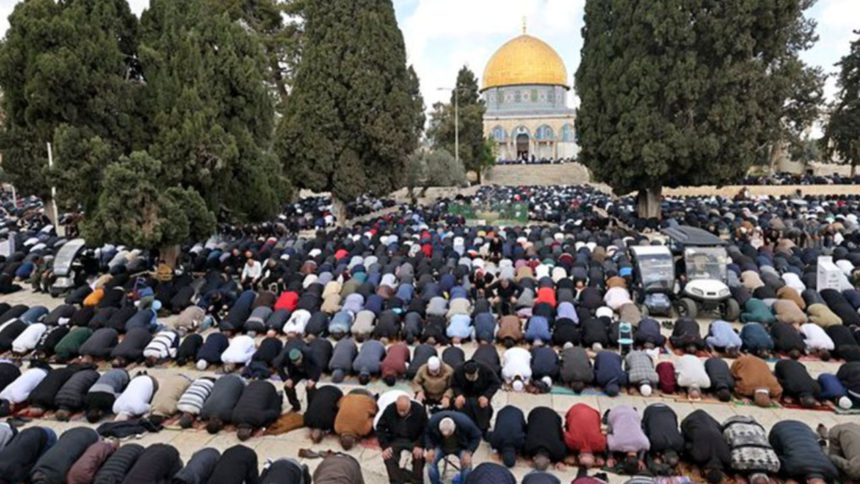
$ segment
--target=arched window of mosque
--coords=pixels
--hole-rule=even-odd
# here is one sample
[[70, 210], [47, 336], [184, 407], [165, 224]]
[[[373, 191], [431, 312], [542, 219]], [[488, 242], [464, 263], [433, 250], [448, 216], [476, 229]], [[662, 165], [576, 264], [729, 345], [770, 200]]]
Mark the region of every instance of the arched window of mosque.
[[562, 128], [562, 142], [574, 142], [574, 131], [573, 126], [569, 124], [565, 124]]
[[516, 136], [523, 134], [528, 135], [529, 133], [528, 129], [527, 128], [523, 126], [518, 126], [520, 127], [515, 128], [514, 132], [513, 132], [515, 137]]
[[518, 89], [514, 94], [514, 100], [516, 103], [520, 103], [522, 100], [522, 95], [520, 91]]
[[537, 102], [539, 98], [538, 96], [538, 92], [536, 89], [532, 89], [531, 94], [531, 99], [533, 102]]
[[553, 90], [549, 90], [549, 91], [547, 94], [548, 101], [551, 103], [554, 103], [555, 101], [555, 91]]
[[506, 137], [505, 129], [500, 126], [498, 126], [493, 129], [493, 137], [497, 142], [501, 142], [505, 141]]
[[536, 132], [536, 136], [537, 140], [542, 141], [550, 141], [554, 139], [554, 135], [553, 131], [551, 127], [547, 125], [543, 125], [538, 128]]

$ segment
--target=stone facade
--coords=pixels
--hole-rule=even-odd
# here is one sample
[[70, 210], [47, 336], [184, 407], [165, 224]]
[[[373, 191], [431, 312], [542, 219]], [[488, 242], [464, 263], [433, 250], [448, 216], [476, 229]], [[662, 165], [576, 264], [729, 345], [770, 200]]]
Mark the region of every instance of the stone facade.
[[[513, 86], [509, 87], [489, 89], [483, 95], [488, 108], [483, 121], [485, 136], [496, 141], [497, 160], [515, 160], [520, 158], [524, 152], [529, 159], [533, 156], [537, 159], [576, 158], [578, 151], [574, 133], [575, 111], [566, 107], [566, 89], [558, 86]], [[532, 102], [534, 93], [538, 93], [538, 98]], [[554, 98], [552, 102], [547, 99], [554, 94]]]

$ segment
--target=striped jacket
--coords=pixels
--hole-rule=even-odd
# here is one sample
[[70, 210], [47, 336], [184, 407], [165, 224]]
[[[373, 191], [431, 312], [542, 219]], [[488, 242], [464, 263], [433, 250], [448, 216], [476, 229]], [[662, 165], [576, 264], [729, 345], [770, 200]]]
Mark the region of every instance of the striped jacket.
[[181, 412], [193, 415], [198, 415], [204, 403], [211, 393], [214, 385], [214, 379], [207, 377], [202, 377], [195, 380], [185, 391], [180, 398], [177, 404], [177, 410]]

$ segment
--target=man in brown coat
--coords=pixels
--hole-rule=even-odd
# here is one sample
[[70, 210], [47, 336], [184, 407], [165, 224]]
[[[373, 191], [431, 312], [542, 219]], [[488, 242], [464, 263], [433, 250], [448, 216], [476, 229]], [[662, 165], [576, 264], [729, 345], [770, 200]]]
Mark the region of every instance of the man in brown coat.
[[778, 321], [795, 325], [801, 325], [807, 323], [807, 317], [803, 310], [791, 299], [779, 299], [773, 302], [772, 309]]
[[730, 369], [735, 381], [735, 390], [737, 394], [745, 397], [752, 398], [757, 405], [763, 407], [768, 407], [772, 400], [781, 398], [783, 390], [778, 381], [769, 368], [764, 360], [752, 355], [743, 355], [736, 359]]
[[355, 389], [340, 399], [338, 413], [335, 419], [334, 428], [335, 433], [340, 437], [341, 444], [346, 451], [350, 450], [358, 440], [367, 436], [373, 431], [373, 421], [378, 409], [375, 398], [365, 389]]
[[784, 286], [777, 290], [777, 297], [780, 299], [787, 299], [792, 301], [802, 310], [806, 310], [806, 303], [797, 290], [789, 286]]
[[510, 348], [523, 340], [522, 328], [522, 324], [518, 316], [514, 315], [506, 315], [501, 318], [499, 322], [499, 329], [497, 335], [497, 339], [503, 343], [506, 348]]
[[437, 405], [443, 408], [448, 408], [453, 394], [451, 383], [454, 372], [452, 367], [444, 363], [437, 357], [435, 356], [429, 358], [428, 362], [419, 368], [413, 380], [413, 382], [416, 387], [416, 399], [420, 402], [426, 405]]

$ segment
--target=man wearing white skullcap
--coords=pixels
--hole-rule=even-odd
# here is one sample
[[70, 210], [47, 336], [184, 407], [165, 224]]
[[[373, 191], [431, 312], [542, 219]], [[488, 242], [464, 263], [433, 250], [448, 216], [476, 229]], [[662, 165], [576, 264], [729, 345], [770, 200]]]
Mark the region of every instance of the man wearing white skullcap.
[[436, 356], [431, 356], [427, 362], [419, 368], [413, 380], [416, 389], [416, 399], [421, 402], [427, 404], [436, 404], [443, 408], [449, 408], [453, 394], [451, 383], [454, 371], [452, 367], [444, 363]]

